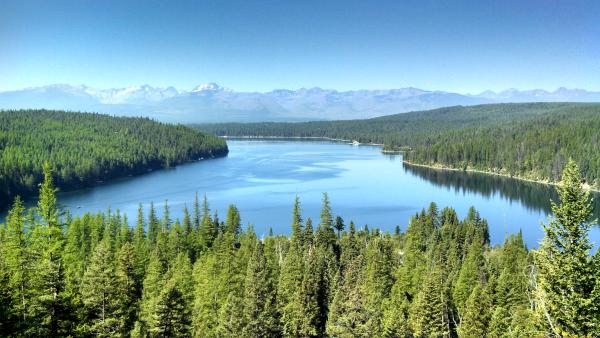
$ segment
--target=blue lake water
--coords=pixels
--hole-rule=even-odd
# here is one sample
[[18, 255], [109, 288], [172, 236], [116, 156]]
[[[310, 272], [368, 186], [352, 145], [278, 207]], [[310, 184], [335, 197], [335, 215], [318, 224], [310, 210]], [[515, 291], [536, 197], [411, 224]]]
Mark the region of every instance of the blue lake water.
[[[144, 175], [117, 180], [87, 189], [59, 194], [59, 201], [76, 216], [88, 212], [106, 211], [108, 207], [126, 213], [133, 224], [139, 203], [143, 203], [147, 215], [150, 202], [154, 201], [157, 212], [161, 213], [164, 201], [168, 200], [172, 218], [181, 217], [184, 204], [191, 208], [196, 192], [207, 195], [211, 208], [224, 217], [228, 205], [233, 203], [239, 208], [244, 224], [252, 223], [259, 236], [267, 234], [271, 227], [274, 233], [289, 234], [293, 201], [296, 194], [300, 197], [304, 218], [318, 219], [323, 191], [328, 193], [335, 214], [342, 216], [347, 224], [351, 219], [359, 226], [367, 225], [391, 232], [399, 224], [404, 231], [411, 216], [435, 201], [439, 207], [450, 206], [456, 209], [461, 218], [465, 216], [470, 206], [474, 206], [489, 223], [492, 244], [501, 243], [507, 234], [523, 231], [524, 238], [530, 247], [535, 247], [544, 234], [540, 223], [547, 220], [550, 198], [555, 198], [554, 189], [548, 186], [490, 175], [428, 169], [403, 164], [401, 155], [385, 155], [375, 146], [352, 146], [348, 144], [320, 141], [259, 140], [228, 140], [230, 152], [227, 157], [184, 164], [172, 169], [155, 171]], [[595, 227], [590, 235], [594, 242], [600, 243], [600, 231]]]

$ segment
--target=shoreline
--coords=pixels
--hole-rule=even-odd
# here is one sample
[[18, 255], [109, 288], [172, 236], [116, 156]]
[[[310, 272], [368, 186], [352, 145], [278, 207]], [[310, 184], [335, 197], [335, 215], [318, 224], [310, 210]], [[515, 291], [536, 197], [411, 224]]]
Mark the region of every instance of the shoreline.
[[[462, 172], [483, 174], [488, 175], [493, 175], [513, 179], [550, 186], [558, 187], [558, 182], [549, 181], [543, 180], [536, 180], [518, 176], [512, 176], [508, 174], [504, 174], [491, 171], [487, 171], [469, 168], [466, 169], [454, 168], [441, 165], [431, 165], [414, 163], [403, 159], [403, 163], [408, 165], [422, 167], [435, 170], [446, 171], [457, 171]], [[587, 184], [583, 186], [587, 190], [597, 193], [599, 193], [600, 191], [599, 189], [594, 188]]]
[[[311, 136], [232, 136], [224, 135], [222, 136], [217, 136], [226, 139], [255, 139], [259, 140], [261, 139], [270, 140], [268, 139], [274, 140], [278, 140], [276, 139], [283, 140], [289, 139], [306, 140], [319, 140], [341, 142], [346, 142], [350, 144], [356, 140], [336, 138], [325, 137]], [[379, 146], [383, 148], [384, 144], [374, 143], [360, 143], [360, 142], [356, 145], [360, 145]]]
[[[538, 180], [517, 176], [513, 176], [496, 172], [469, 168], [466, 169], [454, 168], [442, 165], [433, 165], [414, 163], [403, 158], [402, 162], [408, 165], [423, 167], [436, 170], [455, 171], [475, 173], [498, 176], [513, 179], [556, 187], [558, 182], [543, 180]], [[321, 140], [341, 142], [347, 142], [351, 144], [354, 140], [325, 137], [309, 136], [301, 137], [303, 136], [229, 136], [225, 135], [220, 137], [227, 139], [296, 139], [300, 140], [304, 139], [309, 140]], [[381, 152], [388, 155], [404, 153], [406, 151], [398, 150], [383, 150], [382, 148]], [[600, 189], [594, 188], [587, 184], [583, 187], [595, 193], [600, 193]], [[371, 143], [360, 143], [357, 145], [366, 145], [383, 147], [385, 144]]]

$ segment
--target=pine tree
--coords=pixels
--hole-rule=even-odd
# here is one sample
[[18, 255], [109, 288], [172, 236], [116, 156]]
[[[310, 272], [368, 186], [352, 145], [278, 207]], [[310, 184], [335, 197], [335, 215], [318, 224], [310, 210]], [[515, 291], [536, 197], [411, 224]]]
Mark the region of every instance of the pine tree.
[[193, 223], [194, 229], [198, 232], [200, 228], [201, 220], [200, 204], [199, 203], [198, 194], [196, 191], [195, 195], [193, 207]]
[[191, 265], [189, 258], [186, 253], [180, 253], [174, 261], [167, 274], [167, 281], [156, 300], [156, 305], [153, 311], [151, 324], [147, 328], [150, 335], [158, 337], [174, 337], [189, 336], [191, 332], [191, 309], [193, 288], [189, 282], [192, 278]]
[[333, 299], [327, 323], [326, 329], [328, 334], [333, 337], [366, 337], [379, 336], [378, 332], [373, 332], [367, 323], [371, 320], [370, 315], [367, 294], [367, 285], [364, 272], [365, 264], [363, 256], [357, 256], [348, 266], [343, 275], [343, 280]]
[[299, 199], [296, 197], [293, 210], [292, 223], [292, 234], [289, 247], [282, 264], [277, 293], [277, 307], [281, 316], [281, 320], [283, 335], [290, 336], [298, 331], [303, 315], [299, 303], [300, 291], [304, 274], [303, 239], [304, 235], [301, 223], [302, 221], [300, 211]]
[[440, 266], [435, 266], [429, 273], [424, 281], [423, 287], [414, 301], [411, 310], [409, 317], [409, 321], [411, 324], [413, 334], [418, 337], [450, 337], [448, 310], [448, 297], [444, 285], [444, 278]]
[[484, 272], [484, 268], [483, 249], [479, 241], [474, 241], [470, 247], [467, 256], [462, 265], [457, 279], [454, 285], [452, 295], [454, 304], [458, 310], [459, 316], [460, 318], [462, 316], [465, 305], [474, 288], [478, 283], [482, 283], [485, 279]]
[[28, 309], [30, 298], [31, 258], [31, 254], [29, 248], [29, 235], [27, 227], [26, 229], [25, 210], [22, 200], [17, 196], [10, 211], [8, 212], [5, 237], [3, 241], [5, 256], [6, 268], [5, 273], [8, 274], [8, 290], [10, 290], [12, 301], [10, 304], [12, 314], [17, 317], [18, 323], [14, 329], [19, 330], [23, 328], [27, 325], [28, 313]]
[[369, 241], [365, 254], [366, 258], [366, 263], [363, 280], [362, 284], [359, 284], [363, 291], [365, 300], [365, 308], [368, 320], [365, 324], [366, 330], [375, 336], [383, 336], [383, 314], [382, 307], [384, 300], [388, 298], [392, 287], [394, 283], [392, 257], [392, 248], [386, 240], [380, 237], [375, 237]]
[[247, 337], [261, 337], [274, 336], [278, 335], [279, 329], [279, 321], [278, 314], [276, 310], [276, 290], [271, 277], [272, 272], [267, 262], [264, 252], [264, 247], [263, 243], [258, 241], [248, 265], [245, 282], [244, 299], [244, 306], [245, 326], [242, 334]]
[[157, 307], [160, 295], [163, 290], [166, 283], [165, 268], [156, 250], [151, 254], [143, 283], [142, 296], [140, 303], [140, 307], [138, 320], [135, 325], [134, 336], [147, 336], [150, 329], [157, 326], [156, 320], [154, 316], [154, 312]]
[[300, 202], [299, 198], [296, 194], [292, 215], [292, 227], [291, 225], [292, 233], [292, 241], [295, 237], [302, 246], [303, 243], [303, 237], [302, 220]]
[[32, 286], [32, 299], [29, 318], [34, 322], [29, 326], [28, 335], [56, 336], [64, 332], [65, 323], [61, 321], [67, 314], [65, 301], [62, 294], [64, 287], [64, 266], [62, 256], [64, 245], [64, 239], [62, 227], [59, 218], [59, 211], [55, 194], [57, 190], [54, 185], [50, 166], [46, 163], [44, 167], [44, 180], [41, 186], [37, 210], [43, 224], [34, 228], [32, 234], [32, 252], [35, 258], [31, 280]]
[[341, 232], [344, 230], [345, 226], [343, 219], [341, 216], [336, 216], [335, 221], [334, 227], [337, 232], [338, 238], [339, 240], [341, 237]]
[[185, 204], [183, 212], [184, 213], [183, 220], [183, 241], [184, 249], [187, 253], [192, 262], [194, 262], [196, 258], [196, 239], [197, 235], [191, 220], [191, 215], [190, 217], [189, 210]]
[[241, 230], [241, 223], [240, 214], [236, 206], [232, 204], [228, 208], [225, 226], [225, 231], [233, 234], [236, 239], [239, 237]]
[[11, 306], [13, 301], [13, 297], [9, 283], [10, 276], [6, 259], [8, 253], [4, 244], [6, 239], [6, 230], [3, 224], [0, 228], [0, 335], [7, 336], [14, 333], [16, 329], [14, 320]]
[[113, 256], [106, 242], [101, 242], [95, 249], [89, 264], [83, 277], [81, 289], [82, 299], [85, 309], [88, 314], [88, 321], [85, 330], [90, 334], [104, 337], [113, 335], [120, 331], [119, 321], [116, 314], [118, 309], [119, 304]]
[[200, 226], [200, 234], [203, 247], [211, 247], [217, 235], [218, 230], [215, 226], [215, 221], [211, 218], [210, 211], [208, 201], [206, 195], [204, 195], [202, 207], [202, 216]]
[[327, 193], [323, 193], [321, 214], [320, 215], [320, 222], [317, 229], [316, 236], [316, 240], [319, 245], [334, 247], [336, 243], [336, 237], [333, 226], [333, 218], [330, 204], [329, 199]]
[[304, 269], [304, 275], [298, 298], [294, 300], [297, 302], [296, 306], [300, 309], [299, 311], [302, 315], [299, 325], [293, 327], [294, 331], [289, 332], [291, 336], [300, 337], [320, 337], [324, 335], [325, 331], [325, 321], [323, 317], [323, 311], [322, 306], [323, 300], [323, 296], [321, 288], [323, 279], [324, 261], [319, 254], [314, 248], [309, 248], [307, 254], [306, 265]]
[[116, 272], [116, 288], [119, 302], [116, 314], [119, 321], [120, 335], [128, 335], [133, 328], [136, 316], [138, 300], [141, 296], [141, 275], [138, 274], [136, 267], [137, 260], [135, 254], [135, 247], [130, 243], [125, 243], [121, 248], [118, 254]]
[[149, 211], [148, 222], [148, 227], [147, 236], [151, 244], [155, 244], [160, 230], [160, 225], [158, 220], [156, 216], [156, 213], [153, 202], [151, 202]]
[[389, 299], [385, 300], [383, 306], [383, 328], [385, 337], [391, 337], [406, 336], [411, 334], [409, 319], [411, 309], [413, 304], [417, 298], [424, 279], [427, 274], [426, 268], [427, 266], [426, 258], [427, 242], [432, 236], [433, 230], [430, 222], [426, 222], [424, 218], [417, 215], [411, 219], [405, 235], [405, 242], [401, 252], [402, 256], [402, 263], [395, 273], [395, 281], [390, 293]]
[[592, 206], [589, 196], [590, 192], [585, 190], [577, 165], [570, 159], [564, 170], [562, 180], [557, 188], [561, 204], [552, 203], [552, 212], [554, 217], [549, 224], [543, 225], [546, 235], [535, 255], [538, 268], [539, 300], [551, 330], [558, 334], [588, 335], [592, 333], [599, 323], [598, 311], [596, 307], [599, 303], [599, 299], [593, 299], [594, 290], [599, 274], [594, 269], [590, 252], [592, 247], [588, 238], [588, 232], [591, 226]]
[[135, 264], [136, 274], [140, 279], [145, 273], [146, 267], [148, 263], [148, 255], [149, 251], [148, 244], [146, 236], [145, 227], [145, 223], [143, 213], [143, 208], [141, 203], [138, 208], [138, 215], [135, 230], [134, 228], [133, 243], [136, 262], [135, 260]]
[[490, 309], [492, 308], [492, 301], [489, 289], [483, 285], [476, 284], [466, 302], [463, 314], [462, 314], [460, 323], [457, 330], [460, 337], [471, 337], [476, 338], [485, 336], [489, 329], [488, 325], [491, 317]]
[[158, 297], [153, 315], [153, 325], [148, 328], [150, 335], [154, 337], [184, 337], [190, 335], [190, 314], [187, 308], [183, 293], [176, 287], [172, 281], [168, 281], [160, 293]]
[[241, 332], [243, 332], [244, 324], [244, 304], [241, 298], [233, 294], [229, 294], [219, 312], [219, 322], [216, 334], [219, 337], [232, 338], [239, 337]]

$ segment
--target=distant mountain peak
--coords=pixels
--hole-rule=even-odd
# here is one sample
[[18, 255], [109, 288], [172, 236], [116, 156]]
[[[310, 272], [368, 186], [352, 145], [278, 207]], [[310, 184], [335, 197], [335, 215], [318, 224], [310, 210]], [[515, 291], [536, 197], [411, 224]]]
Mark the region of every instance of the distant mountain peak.
[[173, 87], [156, 87], [146, 84], [119, 88], [99, 89], [82, 85], [57, 84], [12, 91], [0, 92], [0, 109], [39, 108], [87, 111], [123, 115], [146, 116], [169, 122], [239, 122], [329, 120], [365, 118], [451, 106], [511, 102], [600, 102], [600, 93], [578, 89], [559, 88], [553, 91], [538, 89], [527, 90], [509, 89], [497, 92], [489, 90], [470, 95], [436, 90], [434, 91], [411, 87], [392, 89], [339, 91], [334, 89], [324, 89], [319, 87], [303, 88], [295, 90], [279, 89], [268, 92], [239, 92], [224, 88], [216, 83], [203, 83], [190, 90], [179, 90]]
[[192, 89], [191, 92], [195, 93], [199, 92], [212, 91], [222, 91], [224, 88], [215, 83], [211, 82], [212, 83], [207, 83], [201, 84]]

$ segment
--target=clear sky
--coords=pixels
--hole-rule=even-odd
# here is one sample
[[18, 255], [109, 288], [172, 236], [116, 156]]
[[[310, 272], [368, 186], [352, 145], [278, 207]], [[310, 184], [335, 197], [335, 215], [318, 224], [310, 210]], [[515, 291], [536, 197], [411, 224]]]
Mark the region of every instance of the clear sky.
[[102, 88], [147, 84], [188, 89], [200, 83], [211, 82], [239, 91], [266, 91], [279, 88], [321, 87], [342, 90], [411, 87], [474, 93], [487, 89], [500, 90], [512, 87], [523, 89], [555, 89], [560, 86], [600, 90], [600, 1], [505, 0], [441, 1], [381, 1], [375, 0], [353, 1], [299, 0], [245, 1], [108, 1], [57, 1], [1, 0], [0, 5], [0, 91], [55, 83], [82, 84]]

